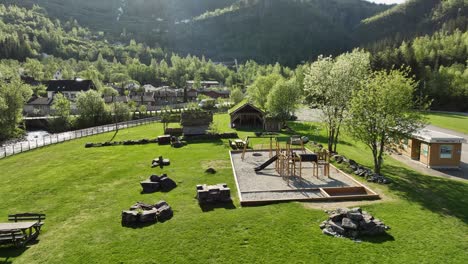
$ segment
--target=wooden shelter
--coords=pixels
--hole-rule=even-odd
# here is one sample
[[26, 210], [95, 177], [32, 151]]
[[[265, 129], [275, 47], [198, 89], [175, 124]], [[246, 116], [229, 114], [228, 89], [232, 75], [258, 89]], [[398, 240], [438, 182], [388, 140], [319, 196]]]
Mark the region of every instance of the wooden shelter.
[[264, 120], [265, 114], [263, 111], [256, 107], [252, 104], [247, 102], [247, 103], [242, 104], [235, 107], [229, 112], [230, 116], [230, 124], [231, 128], [263, 128], [264, 124]]

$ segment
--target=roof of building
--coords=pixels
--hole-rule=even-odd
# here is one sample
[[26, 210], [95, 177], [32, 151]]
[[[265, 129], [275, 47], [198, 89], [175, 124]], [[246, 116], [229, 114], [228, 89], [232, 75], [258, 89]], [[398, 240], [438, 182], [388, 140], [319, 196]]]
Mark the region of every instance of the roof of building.
[[29, 105], [51, 105], [53, 100], [53, 98], [41, 97], [36, 97], [38, 98], [33, 98], [26, 104]]
[[94, 83], [90, 80], [75, 79], [73, 80], [51, 80], [47, 82], [47, 91], [55, 92], [72, 91], [87, 91], [91, 89], [94, 89], [95, 87]]
[[241, 110], [247, 107], [249, 107], [263, 114], [264, 112], [260, 109], [251, 103], [246, 100], [243, 100], [238, 104], [232, 107], [228, 112], [231, 116], [232, 115]]
[[[217, 81], [200, 81], [200, 84], [210, 84], [215, 85], [220, 83]], [[189, 84], [194, 84], [195, 82], [194, 80], [190, 80], [185, 83]]]
[[427, 143], [464, 143], [465, 141], [463, 137], [461, 137], [441, 132], [431, 130], [427, 129], [423, 129], [419, 131], [412, 134], [413, 137]]

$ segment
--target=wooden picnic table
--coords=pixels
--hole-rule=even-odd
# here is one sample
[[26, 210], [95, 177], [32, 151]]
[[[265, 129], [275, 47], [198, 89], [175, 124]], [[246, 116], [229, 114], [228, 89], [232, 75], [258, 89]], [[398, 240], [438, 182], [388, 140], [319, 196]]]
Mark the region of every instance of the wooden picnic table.
[[235, 139], [234, 142], [236, 144], [237, 148], [241, 149], [244, 148], [245, 144], [245, 141], [244, 141], [240, 139]]
[[[20, 231], [23, 235], [24, 241], [23, 245], [24, 244], [36, 238], [39, 234], [39, 229], [38, 222], [34, 221], [27, 221], [23, 222], [16, 222], [0, 223], [0, 233], [4, 234], [9, 232], [14, 233]], [[12, 241], [15, 242], [17, 241]]]
[[27, 222], [14, 222], [0, 223], [0, 231], [4, 231], [17, 230], [17, 229], [22, 230], [32, 229], [37, 223], [36, 221], [29, 221]]

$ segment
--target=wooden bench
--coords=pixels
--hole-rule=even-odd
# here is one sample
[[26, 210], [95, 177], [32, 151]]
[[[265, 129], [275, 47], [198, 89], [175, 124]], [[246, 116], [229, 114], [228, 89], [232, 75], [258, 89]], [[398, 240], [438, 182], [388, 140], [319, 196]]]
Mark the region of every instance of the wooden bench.
[[26, 221], [35, 221], [38, 223], [34, 226], [36, 226], [38, 231], [39, 231], [41, 227], [44, 223], [43, 221], [46, 219], [46, 215], [45, 214], [37, 213], [23, 213], [19, 214], [12, 214], [8, 215], [8, 220], [11, 221], [15, 222]]
[[21, 230], [24, 236], [25, 242], [27, 242], [31, 240], [35, 240], [38, 237], [41, 230], [42, 225], [44, 225], [44, 220], [46, 219], [46, 215], [45, 214], [35, 213], [22, 213], [20, 214], [12, 214], [8, 215], [8, 221], [17, 223], [22, 222], [31, 222], [29, 221], [35, 222], [31, 229], [30, 227], [29, 230], [29, 234], [26, 234], [25, 230]]

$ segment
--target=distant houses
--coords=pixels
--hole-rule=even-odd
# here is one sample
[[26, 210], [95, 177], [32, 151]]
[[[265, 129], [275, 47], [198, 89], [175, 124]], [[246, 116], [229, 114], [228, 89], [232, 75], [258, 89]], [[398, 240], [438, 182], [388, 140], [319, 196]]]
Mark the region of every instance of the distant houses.
[[[47, 97], [41, 97], [33, 96], [27, 103], [23, 108], [25, 114], [28, 115], [41, 115], [39, 116], [49, 115], [53, 112], [51, 108], [55, 95], [59, 93], [63, 94], [64, 96], [72, 102], [71, 107], [72, 113], [76, 112], [76, 107], [74, 102], [78, 93], [84, 91], [86, 91], [97, 88], [91, 80], [85, 80], [77, 78], [71, 80], [51, 80], [43, 83], [47, 86], [46, 87]], [[40, 85], [41, 83], [32, 79], [29, 77], [24, 77], [28, 84], [35, 85]]]
[[220, 85], [221, 84], [217, 81], [200, 81], [200, 87], [194, 87], [196, 81], [192, 80], [190, 80], [186, 82], [186, 85], [188, 89], [197, 88], [202, 88], [204, 89], [214, 87], [219, 87]]
[[92, 80], [85, 80], [77, 78], [71, 80], [51, 80], [46, 83], [47, 87], [46, 92], [47, 90], [47, 97], [52, 99], [56, 93], [61, 93], [67, 98], [72, 101], [76, 100], [76, 95], [80, 92], [84, 91], [85, 92], [92, 89], [97, 89]]
[[[203, 95], [215, 99], [221, 98], [226, 99], [230, 97], [230, 90], [224, 87], [217, 81], [200, 81], [202, 87], [198, 89], [194, 88], [195, 81], [186, 81], [186, 88], [175, 88], [168, 86], [155, 87], [151, 84], [147, 84], [140, 86], [135, 83], [128, 85], [123, 89], [111, 84], [112, 87], [117, 88], [119, 95], [115, 96], [104, 96], [103, 98], [106, 104], [110, 104], [118, 102], [124, 103], [135, 102], [136, 107], [145, 106], [148, 111], [158, 110], [161, 106], [177, 104], [183, 103], [186, 98], [188, 102], [196, 101], [200, 95]], [[24, 82], [33, 85], [37, 85], [44, 84], [46, 87], [47, 97], [39, 97], [33, 96], [24, 107], [24, 111], [26, 115], [48, 115], [52, 113], [51, 107], [56, 94], [61, 93], [72, 102], [72, 112], [76, 112], [75, 101], [78, 93], [97, 89], [92, 80], [86, 80], [77, 78], [70, 80], [51, 80], [42, 83], [26, 76], [22, 77]], [[124, 92], [129, 90], [129, 94]]]
[[41, 97], [32, 97], [23, 108], [24, 112], [28, 113], [30, 115], [46, 116], [51, 114], [51, 107], [53, 100], [53, 98]]

